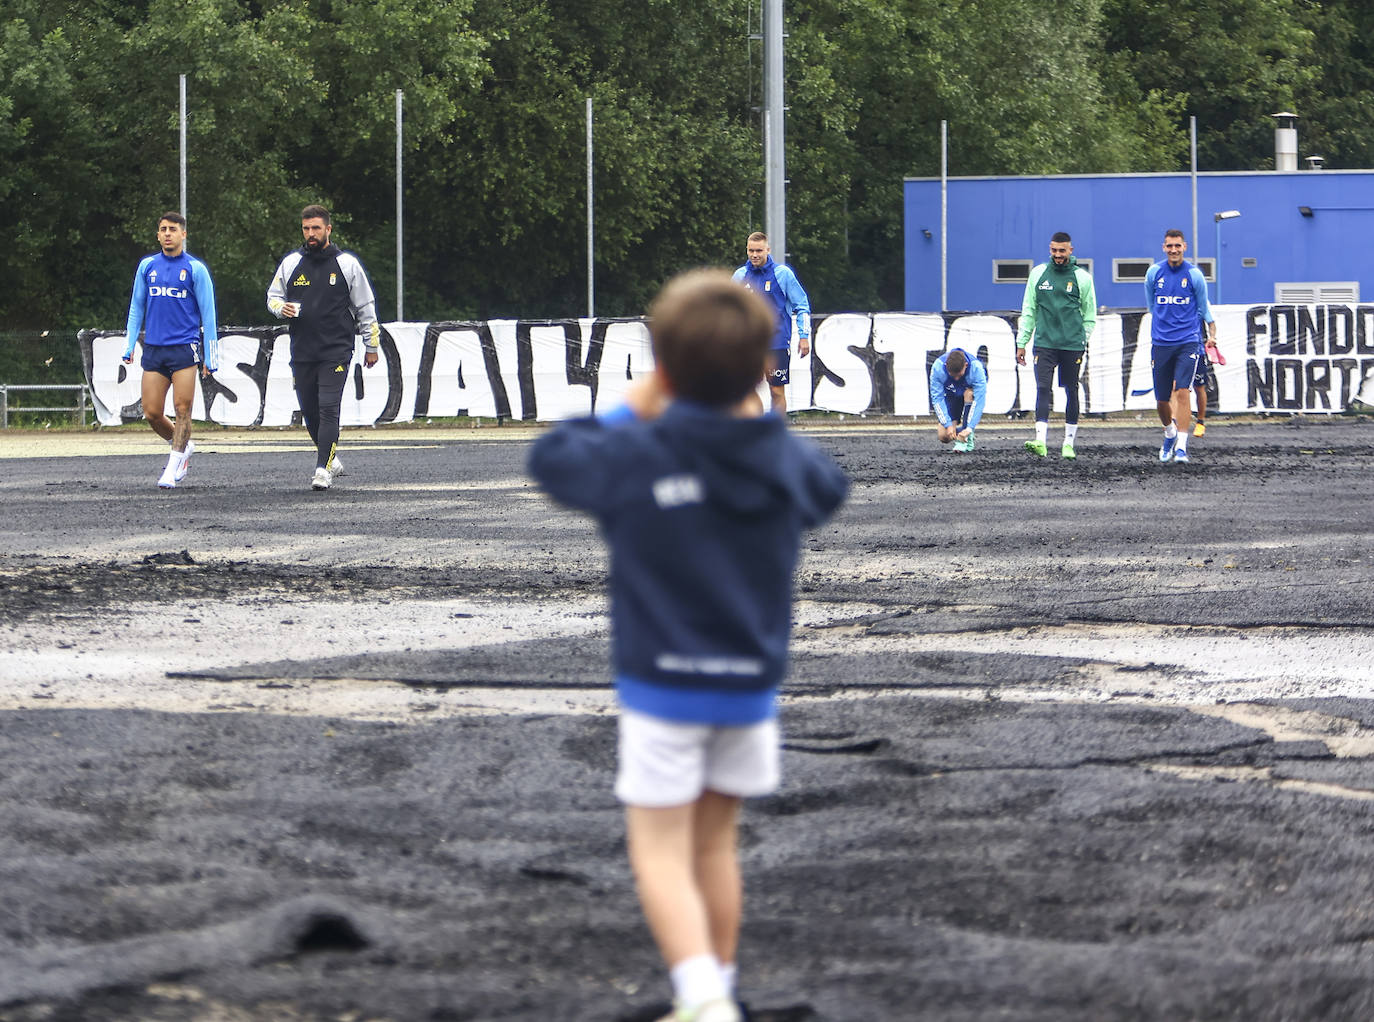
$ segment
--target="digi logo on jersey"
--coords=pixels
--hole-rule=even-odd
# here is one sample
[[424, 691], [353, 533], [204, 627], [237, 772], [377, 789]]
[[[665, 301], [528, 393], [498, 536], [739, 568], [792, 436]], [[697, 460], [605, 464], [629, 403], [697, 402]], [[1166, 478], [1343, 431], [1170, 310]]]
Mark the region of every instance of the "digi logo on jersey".
[[186, 299], [189, 293], [188, 289], [155, 285], [148, 288], [149, 295], [153, 297], [167, 297], [179, 299]]
[[1190, 296], [1177, 295], [1156, 295], [1156, 304], [1164, 305], [1168, 304], [1177, 305], [1190, 305], [1192, 300]]

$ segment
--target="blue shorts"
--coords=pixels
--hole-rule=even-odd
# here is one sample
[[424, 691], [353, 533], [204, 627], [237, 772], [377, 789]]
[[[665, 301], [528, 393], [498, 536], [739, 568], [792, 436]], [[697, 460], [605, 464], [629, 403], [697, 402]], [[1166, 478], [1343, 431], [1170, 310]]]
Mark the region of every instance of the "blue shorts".
[[781, 387], [789, 384], [790, 356], [790, 348], [777, 348], [771, 350], [765, 376], [769, 387]]
[[175, 372], [197, 365], [199, 361], [198, 354], [194, 345], [190, 343], [167, 345], [144, 345], [142, 349], [141, 366], [145, 372], [157, 372], [170, 379]]
[[1152, 363], [1154, 392], [1157, 402], [1170, 401], [1175, 390], [1191, 390], [1201, 359], [1201, 345], [1196, 343], [1185, 343], [1173, 345], [1152, 344]]
[[1206, 353], [1205, 343], [1199, 342], [1199, 361], [1192, 385], [1194, 389], [1207, 386], [1212, 367], [1211, 363]]
[[964, 394], [966, 389], [961, 387], [957, 393], [946, 392], [945, 397], [946, 408], [953, 426], [959, 429], [965, 428], [967, 424], [963, 421], [966, 409], [971, 412], [973, 403], [965, 404]]

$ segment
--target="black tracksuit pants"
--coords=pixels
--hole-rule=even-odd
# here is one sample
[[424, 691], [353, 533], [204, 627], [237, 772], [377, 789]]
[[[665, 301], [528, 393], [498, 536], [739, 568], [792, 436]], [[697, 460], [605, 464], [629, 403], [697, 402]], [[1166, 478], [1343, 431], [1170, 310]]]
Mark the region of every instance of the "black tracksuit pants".
[[340, 432], [340, 413], [343, 390], [348, 380], [350, 361], [341, 361], [292, 363], [294, 387], [307, 430], [317, 449], [317, 467], [327, 467], [335, 452]]

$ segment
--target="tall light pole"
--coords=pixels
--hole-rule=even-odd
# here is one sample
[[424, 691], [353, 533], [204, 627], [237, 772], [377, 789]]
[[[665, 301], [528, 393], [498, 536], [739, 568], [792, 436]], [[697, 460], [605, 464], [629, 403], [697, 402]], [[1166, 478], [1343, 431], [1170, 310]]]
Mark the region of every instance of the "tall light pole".
[[1232, 209], [1214, 213], [1215, 233], [1215, 254], [1216, 262], [1214, 271], [1216, 286], [1216, 304], [1222, 304], [1221, 293], [1221, 223], [1225, 220], [1241, 217], [1241, 211]]
[[397, 89], [395, 95], [395, 176], [396, 193], [395, 197], [396, 219], [396, 317], [398, 322], [404, 322], [403, 272], [404, 247], [403, 210], [403, 90]]
[[783, 0], [763, 0], [764, 84], [764, 108], [763, 115], [765, 159], [765, 229], [771, 249], [778, 263], [787, 261], [784, 140], [783, 22]]
[[187, 99], [186, 74], [179, 74], [179, 136], [180, 212], [183, 217], [187, 217]]
[[595, 248], [594, 239], [594, 161], [593, 138], [593, 99], [589, 95], [585, 102], [586, 160], [586, 249], [587, 271], [587, 318], [595, 318], [594, 259]]

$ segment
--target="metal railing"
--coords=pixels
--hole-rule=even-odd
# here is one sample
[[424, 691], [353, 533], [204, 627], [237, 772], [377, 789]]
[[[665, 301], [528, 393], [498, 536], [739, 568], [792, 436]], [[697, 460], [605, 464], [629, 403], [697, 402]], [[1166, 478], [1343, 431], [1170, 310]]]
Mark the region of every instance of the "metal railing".
[[[0, 384], [0, 428], [9, 428], [10, 412], [21, 413], [54, 412], [79, 415], [80, 425], [86, 426], [88, 408], [93, 410], [89, 386], [85, 384], [72, 384], [10, 385]], [[9, 394], [18, 391], [38, 391], [42, 392], [61, 391], [77, 391], [76, 403], [63, 406], [19, 406], [11, 408]]]

